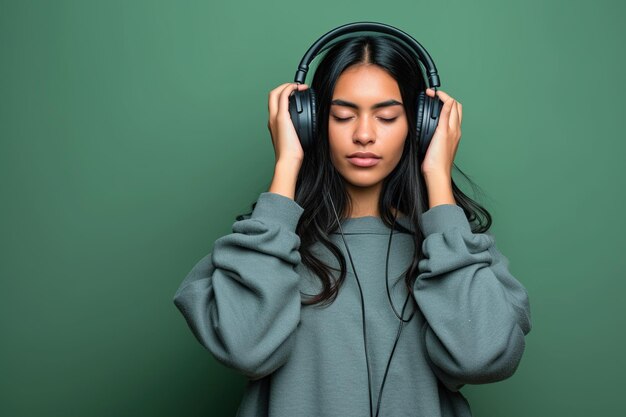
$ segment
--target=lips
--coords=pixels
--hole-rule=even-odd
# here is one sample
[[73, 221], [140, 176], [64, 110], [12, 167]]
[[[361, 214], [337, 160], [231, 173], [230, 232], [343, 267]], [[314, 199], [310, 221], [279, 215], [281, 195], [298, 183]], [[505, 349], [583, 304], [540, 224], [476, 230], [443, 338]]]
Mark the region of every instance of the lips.
[[380, 158], [372, 157], [365, 158], [359, 157], [348, 157], [348, 160], [354, 165], [361, 167], [370, 167], [376, 165], [380, 160]]
[[356, 157], [359, 158], [376, 158], [380, 159], [380, 156], [371, 152], [356, 152], [348, 156], [348, 158]]

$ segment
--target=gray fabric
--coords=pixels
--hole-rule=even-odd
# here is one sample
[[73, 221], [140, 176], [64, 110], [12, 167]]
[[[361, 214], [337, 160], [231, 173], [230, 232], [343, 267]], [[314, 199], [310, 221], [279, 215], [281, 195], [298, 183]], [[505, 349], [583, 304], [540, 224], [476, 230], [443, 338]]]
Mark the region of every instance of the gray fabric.
[[[342, 251], [347, 262], [348, 274], [336, 300], [329, 307], [301, 306], [300, 292], [316, 295], [321, 287], [319, 281], [300, 261], [300, 237], [294, 232], [304, 209], [293, 200], [277, 193], [265, 192], [260, 194], [251, 216], [234, 223], [231, 233], [216, 240], [212, 251], [198, 261], [182, 282], [173, 299], [197, 339], [218, 361], [246, 376], [248, 381], [237, 417], [308, 417], [363, 417], [369, 415], [367, 370], [363, 342], [360, 293], [340, 233], [331, 234], [331, 239]], [[399, 417], [471, 416], [470, 406], [459, 389], [465, 384], [481, 384], [499, 381], [512, 376], [520, 361], [525, 347], [525, 336], [532, 328], [527, 290], [508, 270], [509, 260], [499, 252], [492, 233], [473, 234], [461, 207], [444, 203], [424, 212], [420, 225], [426, 237], [421, 245], [426, 257], [419, 262], [420, 273], [415, 283], [404, 317], [419, 306], [411, 321], [405, 323], [389, 369], [382, 395], [380, 416]], [[363, 292], [374, 410], [387, 363], [400, 323], [389, 305], [384, 279], [389, 230], [379, 217], [366, 216], [343, 220], [342, 226]], [[389, 287], [396, 310], [400, 312], [407, 295], [402, 274], [412, 260], [413, 242], [410, 234], [394, 231], [389, 262]], [[340, 265], [325, 247], [317, 243], [314, 252], [337, 269]], [[412, 230], [405, 217], [397, 219]]]

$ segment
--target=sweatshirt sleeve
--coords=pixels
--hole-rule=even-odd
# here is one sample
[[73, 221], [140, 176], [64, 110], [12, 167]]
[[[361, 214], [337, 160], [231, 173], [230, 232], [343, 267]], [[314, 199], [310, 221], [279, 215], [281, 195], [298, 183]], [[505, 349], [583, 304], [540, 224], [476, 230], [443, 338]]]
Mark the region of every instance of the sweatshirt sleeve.
[[299, 278], [295, 268], [302, 259], [299, 252], [300, 238], [295, 232], [300, 217], [304, 209], [292, 199], [277, 193], [265, 192], [260, 195], [250, 216], [233, 223], [232, 233], [215, 240], [213, 251], [201, 258], [184, 279], [175, 294], [173, 301], [182, 314], [197, 340], [223, 364], [240, 372], [250, 379], [255, 380], [270, 374], [287, 361], [293, 346], [300, 319], [301, 297], [298, 283]]
[[422, 333], [429, 362], [434, 373], [449, 390], [457, 391], [465, 384], [483, 384], [506, 379], [514, 373], [521, 359], [525, 346], [525, 335], [531, 331], [530, 305], [527, 291], [508, 269], [509, 261], [495, 246], [495, 237], [489, 232], [474, 234], [462, 208], [451, 204], [433, 206], [422, 215], [421, 225], [425, 236], [422, 246], [424, 257], [419, 263], [420, 272], [415, 282], [413, 293], [417, 303], [426, 320]]

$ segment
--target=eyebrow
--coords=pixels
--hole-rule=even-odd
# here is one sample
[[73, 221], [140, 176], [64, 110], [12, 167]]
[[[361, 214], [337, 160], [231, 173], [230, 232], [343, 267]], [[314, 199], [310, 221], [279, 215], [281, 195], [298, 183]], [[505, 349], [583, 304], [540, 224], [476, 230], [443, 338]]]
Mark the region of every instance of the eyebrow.
[[[386, 101], [374, 104], [371, 108], [372, 109], [396, 105], [402, 105], [402, 103], [393, 99], [391, 99]], [[339, 99], [334, 99], [336, 100], [332, 100], [331, 105], [335, 105], [351, 107], [359, 110], [359, 106], [357, 104], [347, 101]]]

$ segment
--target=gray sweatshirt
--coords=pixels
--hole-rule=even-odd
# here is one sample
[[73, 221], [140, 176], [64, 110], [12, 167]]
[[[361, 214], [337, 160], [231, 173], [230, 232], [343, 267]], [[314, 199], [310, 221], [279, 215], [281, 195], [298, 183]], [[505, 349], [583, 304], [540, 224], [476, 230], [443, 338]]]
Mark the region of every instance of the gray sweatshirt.
[[[330, 237], [342, 251], [347, 263], [348, 274], [336, 300], [329, 307], [301, 306], [301, 293], [315, 295], [321, 288], [319, 281], [300, 261], [300, 237], [294, 232], [304, 209], [292, 199], [276, 193], [264, 192], [259, 197], [251, 215], [232, 224], [232, 233], [215, 240], [212, 252], [199, 260], [182, 282], [173, 299], [196, 338], [218, 361], [246, 376], [248, 381], [237, 417], [366, 417], [370, 412], [367, 371], [363, 338], [360, 292], [339, 230]], [[508, 270], [509, 260], [497, 250], [492, 233], [473, 233], [461, 207], [448, 203], [431, 208], [423, 214], [420, 226], [425, 236], [422, 246], [425, 256], [419, 263], [419, 272], [404, 317], [416, 310], [411, 320], [405, 323], [389, 368], [381, 398], [379, 417], [471, 417], [470, 405], [459, 389], [465, 384], [481, 384], [499, 381], [511, 376], [519, 365], [525, 346], [525, 336], [532, 329], [528, 292]], [[382, 381], [400, 322], [389, 304], [385, 282], [385, 266], [390, 229], [377, 216], [344, 219], [342, 226], [363, 292], [374, 414]], [[411, 234], [394, 231], [389, 259], [389, 288], [396, 311], [401, 312], [407, 293], [402, 274], [411, 262], [414, 246]], [[315, 254], [333, 267], [339, 268], [339, 263], [322, 244], [316, 244]], [[405, 216], [396, 220], [413, 231]]]

